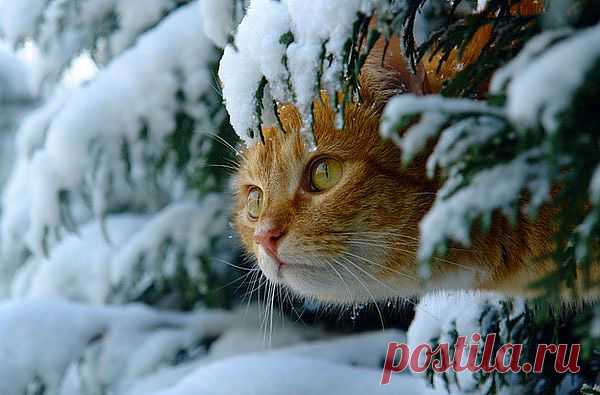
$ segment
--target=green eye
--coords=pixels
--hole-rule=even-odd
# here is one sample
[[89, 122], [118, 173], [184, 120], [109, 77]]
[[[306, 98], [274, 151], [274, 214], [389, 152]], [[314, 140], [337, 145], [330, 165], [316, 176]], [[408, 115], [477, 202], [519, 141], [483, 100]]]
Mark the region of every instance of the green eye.
[[253, 220], [257, 220], [261, 213], [262, 209], [263, 197], [263, 193], [261, 189], [257, 187], [251, 187], [249, 190], [247, 200], [247, 208], [248, 216]]
[[310, 186], [312, 191], [318, 192], [328, 190], [337, 184], [342, 177], [343, 167], [340, 161], [332, 158], [323, 158], [318, 160], [311, 166], [310, 177]]

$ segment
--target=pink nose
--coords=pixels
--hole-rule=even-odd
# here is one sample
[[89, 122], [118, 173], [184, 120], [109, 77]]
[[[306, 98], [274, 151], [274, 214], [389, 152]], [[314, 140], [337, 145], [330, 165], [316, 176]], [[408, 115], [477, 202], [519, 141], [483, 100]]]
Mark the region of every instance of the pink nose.
[[278, 242], [282, 237], [285, 233], [279, 228], [268, 228], [256, 231], [254, 237], [255, 242], [261, 245], [266, 251], [270, 256], [277, 259], [277, 246]]

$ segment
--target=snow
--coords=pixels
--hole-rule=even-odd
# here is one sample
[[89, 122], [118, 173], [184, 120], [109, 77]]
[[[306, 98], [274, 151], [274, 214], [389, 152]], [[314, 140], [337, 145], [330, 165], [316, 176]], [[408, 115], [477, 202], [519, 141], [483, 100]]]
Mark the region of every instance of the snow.
[[477, 11], [480, 12], [484, 11], [485, 10], [487, 6], [488, 0], [477, 0]]
[[0, 392], [4, 394], [25, 393], [25, 389], [36, 379], [41, 380], [49, 393], [57, 393], [63, 383], [63, 378], [69, 366], [82, 357], [81, 363], [86, 363], [84, 351], [101, 342], [95, 362], [100, 378], [109, 379], [114, 383], [141, 375], [155, 368], [169, 355], [173, 356], [180, 347], [189, 347], [200, 338], [218, 335], [233, 323], [230, 314], [218, 311], [200, 311], [189, 315], [161, 312], [140, 306], [92, 307], [67, 302], [13, 301], [0, 304], [0, 334], [3, 340], [0, 350], [3, 363], [0, 372]]
[[[211, 365], [192, 375], [173, 388], [153, 393], [151, 395], [191, 395], [195, 394], [226, 395], [234, 394], [247, 395], [255, 394], [270, 395], [281, 395], [283, 390], [287, 394], [317, 395], [328, 394], [360, 395], [367, 394], [389, 394], [408, 393], [416, 395], [431, 395], [444, 393], [427, 388], [424, 379], [407, 376], [392, 381], [389, 385], [379, 386], [378, 382], [381, 374], [380, 369], [354, 367], [320, 361], [321, 360], [288, 356], [282, 357], [271, 355], [262, 356], [252, 355], [223, 361]], [[235, 380], [230, 379], [235, 371]]]
[[499, 132], [505, 124], [496, 118], [481, 116], [462, 120], [445, 129], [442, 133], [433, 152], [430, 156], [427, 163], [427, 171], [429, 177], [433, 177], [437, 167], [444, 169], [448, 169], [453, 165], [461, 161], [470, 149], [475, 149], [487, 142]]
[[0, 189], [4, 185], [14, 160], [14, 133], [24, 116], [31, 108], [35, 103], [34, 93], [29, 66], [23, 57], [8, 49], [8, 47], [0, 38]]
[[[420, 344], [429, 344], [433, 347], [440, 343], [454, 344], [453, 334], [467, 336], [467, 345], [474, 343], [470, 337], [473, 333], [482, 331], [479, 319], [485, 306], [491, 304], [497, 306], [501, 298], [495, 295], [466, 292], [444, 292], [428, 294], [422, 298], [416, 308], [415, 317], [407, 333], [407, 344], [412, 350]], [[466, 393], [473, 392], [478, 381], [473, 373], [467, 371], [457, 372], [455, 383], [452, 374], [447, 375], [453, 385], [451, 393], [459, 392], [458, 387]], [[441, 375], [435, 375], [434, 382], [435, 388], [445, 388], [445, 384]], [[467, 347], [461, 359], [463, 365], [467, 359]]]
[[568, 29], [556, 30], [546, 31], [534, 37], [528, 41], [518, 55], [507, 64], [495, 72], [490, 83], [490, 92], [496, 94], [501, 93], [513, 77], [521, 72], [525, 68], [554, 42], [563, 38], [572, 32]]
[[23, 0], [19, 1], [3, 0], [0, 3], [0, 28], [3, 35], [9, 42], [16, 43], [25, 41], [27, 37], [33, 36], [38, 28], [39, 19], [43, 12], [44, 8], [47, 4], [47, 0]]
[[[227, 228], [227, 219], [224, 214], [225, 206], [225, 201], [222, 196], [215, 194], [204, 196], [200, 203], [194, 202], [182, 202], [174, 203], [153, 216], [151, 220], [133, 236], [125, 246], [115, 254], [114, 258], [111, 262], [110, 282], [112, 286], [126, 290], [128, 298], [140, 294], [151, 284], [156, 275], [174, 276], [179, 265], [183, 265], [186, 272], [197, 281], [203, 281], [203, 275], [198, 264], [197, 257], [210, 253], [210, 248], [215, 239], [222, 237]], [[170, 243], [165, 252], [160, 247], [166, 242]], [[230, 258], [231, 252], [224, 258]]]
[[[430, 343], [434, 339], [439, 339], [439, 342], [450, 342], [449, 334], [454, 327], [460, 335], [469, 335], [481, 329], [478, 321], [481, 315], [481, 308], [487, 303], [498, 304], [502, 296], [488, 293], [457, 291], [455, 292], [434, 292], [422, 297], [415, 310], [415, 317], [407, 333], [407, 344], [412, 348], [422, 343]], [[469, 309], [464, 308], [469, 305]]]
[[[433, 347], [440, 343], [455, 344], [455, 336], [467, 336], [466, 345], [477, 344], [482, 347], [483, 342], [474, 343], [471, 337], [472, 333], [478, 333], [485, 337], [486, 331], [491, 323], [487, 322], [480, 322], [481, 317], [485, 317], [484, 312], [489, 311], [502, 311], [505, 298], [501, 295], [485, 292], [477, 292], [458, 291], [454, 292], [438, 292], [425, 295], [416, 307], [415, 317], [407, 333], [407, 344], [412, 349], [423, 343], [429, 344]], [[478, 375], [466, 370], [461, 372], [453, 373], [446, 375], [450, 383], [451, 393], [485, 393], [486, 386], [492, 383], [480, 383]], [[525, 303], [523, 299], [515, 299], [510, 316], [512, 320], [522, 313]], [[434, 388], [445, 388], [446, 384], [441, 375], [435, 375], [434, 380]], [[501, 323], [497, 334], [498, 339], [509, 334], [511, 330]], [[466, 347], [461, 358], [461, 365], [465, 366], [468, 356], [468, 347]], [[522, 388], [515, 386], [507, 393], [521, 393]], [[487, 316], [498, 317], [488, 312]]]
[[[261, 121], [256, 115], [257, 100], [256, 93], [262, 78], [266, 78], [268, 96], [279, 102], [293, 102], [303, 118], [303, 133], [308, 149], [314, 149], [314, 138], [312, 134], [311, 107], [316, 95], [317, 75], [321, 62], [322, 48], [325, 41], [325, 56], [332, 55], [332, 62], [322, 77], [321, 87], [327, 90], [331, 97], [340, 88], [339, 79], [342, 72], [341, 58], [344, 44], [352, 32], [352, 27], [358, 12], [371, 13], [373, 2], [366, 0], [343, 0], [330, 1], [320, 0], [311, 3], [311, 7], [307, 7], [305, 2], [298, 0], [286, 0], [279, 2], [271, 0], [252, 0], [235, 36], [234, 45], [228, 45], [220, 64], [219, 75], [223, 84], [223, 94], [232, 125], [239, 136], [247, 145], [256, 142]], [[290, 33], [294, 40], [286, 46], [281, 37]], [[253, 131], [254, 137], [250, 136], [249, 131]]]
[[448, 122], [447, 116], [439, 112], [424, 112], [421, 116], [418, 123], [411, 127], [401, 139], [397, 133], [391, 135], [392, 140], [398, 144], [402, 150], [403, 161], [408, 162], [418, 153], [424, 148], [431, 138], [436, 136], [441, 128]]
[[235, 9], [240, 3], [228, 0], [202, 0], [200, 3], [203, 29], [207, 37], [218, 47], [223, 48], [227, 45], [230, 37], [234, 32], [234, 26], [241, 22], [235, 17], [243, 15], [243, 10]]
[[596, 202], [600, 201], [600, 166], [598, 166], [595, 170], [592, 177], [590, 184], [590, 194], [592, 201]]
[[[95, 213], [101, 215], [106, 208], [106, 194], [109, 190], [108, 179], [118, 184], [112, 199], [124, 199], [128, 186], [123, 177], [124, 163], [110, 159], [118, 156], [124, 141], [130, 145], [132, 180], [144, 180], [148, 173], [143, 164], [148, 155], [159, 155], [148, 151], [153, 145], [160, 147], [165, 136], [174, 130], [174, 114], [182, 105], [196, 120], [200, 129], [209, 130], [212, 126], [206, 107], [198, 105], [195, 100], [211, 89], [211, 76], [208, 63], [213, 55], [213, 46], [204, 35], [198, 20], [198, 5], [193, 4], [181, 8], [171, 14], [158, 26], [140, 37], [136, 45], [126, 51], [98, 74], [92, 82], [77, 89], [52, 118], [46, 130], [27, 134], [45, 134], [43, 148], [36, 150], [23, 167], [28, 167], [30, 196], [29, 225], [26, 237], [30, 248], [38, 254], [43, 254], [43, 243], [48, 230], [60, 225], [61, 216], [58, 194], [61, 190], [73, 191], [81, 188], [84, 182], [91, 185]], [[177, 92], [181, 88], [190, 103], [178, 103]], [[166, 177], [171, 186], [167, 188], [175, 193], [178, 178]], [[148, 127], [148, 139], [143, 141], [139, 134], [143, 126]], [[6, 206], [17, 207], [21, 204], [4, 201]]]
[[0, 46], [0, 104], [4, 105], [8, 102], [12, 102], [27, 101], [33, 99], [33, 91], [30, 78], [29, 71], [26, 65], [13, 54]]
[[[167, 158], [159, 173], [153, 168], [165, 148], [165, 137], [175, 130], [175, 114], [183, 111], [194, 119], [198, 132], [194, 139], [213, 130], [212, 109], [197, 100], [213, 91], [210, 64], [216, 58], [216, 52], [198, 22], [199, 5], [191, 4], [171, 13], [153, 29], [140, 36], [135, 45], [125, 51], [87, 83], [68, 91], [57, 89], [44, 105], [23, 122], [16, 136], [16, 160], [11, 176], [2, 196], [1, 237], [2, 273], [0, 287], [3, 296], [11, 291], [14, 297], [60, 296], [90, 303], [105, 303], [110, 299], [127, 300], [156, 278], [147, 276], [134, 283], [136, 265], [142, 264], [146, 275], [172, 273], [182, 266], [197, 280], [202, 280], [198, 262], [198, 255], [209, 254], [228, 260], [234, 250], [217, 252], [211, 248], [220, 248], [227, 224], [224, 197], [207, 195], [201, 198], [186, 185], [188, 168], [178, 170], [172, 158]], [[133, 215], [107, 215], [125, 208]], [[94, 273], [94, 281], [85, 281], [85, 265], [89, 273]], [[205, 156], [192, 150], [193, 157], [201, 162]], [[122, 158], [125, 143], [129, 154], [127, 162]], [[131, 294], [117, 293], [115, 287], [123, 287]], [[78, 232], [72, 236], [63, 230]], [[67, 190], [69, 202], [63, 201]], [[90, 251], [97, 251], [93, 257], [88, 256]], [[185, 97], [177, 96], [180, 89]], [[148, 133], [142, 137], [143, 127]]]
[[260, 70], [246, 58], [236, 52], [232, 46], [227, 46], [222, 57], [219, 70], [219, 76], [222, 82], [223, 95], [228, 112], [230, 116], [230, 122], [240, 138], [248, 145], [256, 141], [257, 136], [250, 135], [249, 131], [255, 133], [258, 126], [258, 120], [255, 113], [256, 103], [254, 96], [260, 80]]
[[531, 194], [530, 209], [536, 208], [548, 198], [550, 190], [549, 174], [550, 170], [548, 165], [540, 160], [543, 155], [543, 150], [535, 148], [521, 154], [511, 161], [482, 170], [475, 174], [467, 186], [455, 192], [455, 187], [463, 181], [460, 177], [450, 178], [439, 191], [433, 206], [420, 223], [421, 244], [418, 251], [418, 257], [423, 261], [429, 259], [447, 238], [467, 246], [470, 244], [469, 231], [472, 221], [479, 217], [489, 215], [494, 209], [499, 209], [510, 218], [514, 218], [520, 193], [523, 189], [527, 189]]
[[[287, 72], [281, 60], [287, 48], [280, 41], [281, 36], [290, 31], [290, 23], [285, 4], [266, 0], [256, 0], [251, 2], [246, 14], [239, 26], [235, 39], [236, 50], [233, 46], [228, 45], [221, 60], [219, 71], [219, 75], [223, 84], [223, 95], [232, 125], [240, 137], [247, 143], [251, 142], [247, 132], [251, 130], [256, 133], [259, 121], [255, 115], [256, 103], [256, 91], [263, 76], [270, 82], [269, 88], [274, 97], [284, 101], [289, 101], [286, 90], [287, 86], [283, 84], [287, 77]], [[259, 136], [255, 134], [254, 139]]]
[[8, 292], [13, 275], [26, 254], [24, 236], [29, 223], [29, 214], [31, 198], [30, 188], [31, 160], [33, 153], [43, 145], [47, 128], [51, 120], [63, 105], [68, 93], [64, 91], [59, 91], [40, 108], [26, 117], [21, 123], [13, 139], [14, 144], [13, 164], [10, 169], [10, 175], [2, 190], [2, 202], [0, 222], [0, 248], [2, 260], [0, 267], [0, 295], [5, 296]]
[[[200, 257], [228, 261], [235, 248], [222, 242], [228, 230], [225, 195], [195, 192], [186, 177], [192, 168], [177, 169], [169, 157], [159, 175], [152, 166], [175, 127], [175, 114], [187, 113], [195, 120], [198, 131], [193, 138], [203, 138], [216, 129], [204, 99], [213, 95], [211, 63], [219, 52], [213, 46], [225, 47], [219, 71], [225, 100], [235, 130], [248, 145], [257, 141], [259, 123], [272, 124], [272, 100], [295, 103], [303, 116], [307, 148], [311, 148], [310, 115], [323, 48], [334, 60], [318, 81], [332, 98], [344, 73], [340, 57], [358, 11], [370, 13], [375, 3], [367, 0], [303, 2], [299, 0], [252, 0], [232, 44], [228, 41], [242, 12], [229, 1], [203, 0], [187, 5], [178, 0], [98, 0], [82, 2], [34, 0], [0, 0], [0, 30], [14, 44], [41, 45], [41, 68], [47, 76], [58, 72], [73, 91], [59, 91], [21, 125], [15, 140], [15, 168], [2, 195], [0, 281], [0, 296], [12, 298], [0, 304], [0, 394], [36, 393], [35, 386], [44, 387], [47, 395], [110, 393], [114, 395], [273, 394], [445, 394], [444, 383], [435, 378], [439, 390], [428, 389], [425, 378], [406, 373], [394, 376], [390, 385], [380, 386], [381, 364], [388, 341], [406, 342], [413, 346], [434, 339], [451, 341], [450, 330], [466, 335], [478, 330], [483, 307], [499, 307], [500, 297], [486, 294], [429, 294], [416, 306], [417, 315], [408, 333], [391, 330], [344, 336], [275, 315], [272, 327], [264, 310], [252, 305], [228, 311], [202, 309], [200, 300], [192, 312], [182, 313], [134, 305], [155, 282], [175, 274], [182, 265], [197, 285], [206, 280], [198, 262]], [[538, 89], [541, 83], [530, 69], [539, 64], [546, 78], [555, 78], [556, 54], [571, 56], [585, 66], [596, 56], [597, 27], [554, 44], [568, 33], [555, 31], [530, 42], [519, 58], [497, 73], [491, 85], [495, 93], [508, 92], [509, 111], [473, 101], [406, 95], [392, 99], [385, 111], [380, 133], [400, 146], [407, 161], [439, 134], [439, 141], [427, 165], [430, 176], [440, 169], [449, 177], [421, 226], [423, 244], [418, 257], [428, 258], [446, 237], [467, 245], [470, 222], [497, 208], [514, 216], [516, 198], [524, 188], [530, 192], [534, 207], [549, 197], [544, 147], [478, 173], [468, 187], [454, 191], [461, 181], [459, 159], [496, 135], [506, 114], [514, 123], [522, 119], [510, 106], [525, 89]], [[559, 103], [541, 95], [557, 93], [545, 85], [539, 93], [527, 91], [530, 121], [541, 112], [544, 122], [558, 114]], [[18, 75], [6, 80], [17, 86], [26, 80], [11, 55], [4, 61], [0, 51], [0, 75]], [[256, 117], [256, 90], [264, 77], [267, 82], [262, 120]], [[470, 389], [476, 383], [470, 373], [461, 373], [452, 388]], [[589, 187], [593, 198], [600, 196], [600, 173], [598, 169]], [[560, 88], [572, 93], [577, 81], [565, 79]], [[585, 58], [579, 51], [587, 44], [596, 53]], [[288, 45], [280, 39], [290, 32], [294, 39]], [[456, 115], [470, 115], [446, 128]], [[401, 125], [414, 115], [421, 115], [416, 123]], [[158, 304], [163, 307], [171, 303], [168, 294]], [[105, 24], [117, 15], [118, 27]], [[194, 159], [205, 164], [202, 155], [192, 152]], [[215, 271], [227, 271], [226, 265], [215, 265]], [[84, 66], [89, 74], [75, 72]], [[124, 145], [129, 157], [123, 160]]]
[[114, 216], [108, 219], [106, 225], [111, 238], [111, 244], [104, 239], [99, 225], [94, 221], [82, 227], [78, 234], [70, 234], [53, 250], [48, 258], [31, 256], [19, 270], [12, 286], [11, 297], [16, 298], [34, 298], [46, 299], [65, 298], [72, 301], [101, 305], [107, 302], [113, 286], [110, 279], [111, 269], [111, 263], [114, 257], [123, 246], [147, 221], [147, 217], [128, 214]]
[[[391, 394], [403, 390], [415, 395], [436, 394], [441, 392], [427, 388], [425, 382], [419, 378], [404, 375], [395, 378], [389, 386], [379, 386], [381, 371], [380, 365], [388, 341], [404, 341], [404, 335], [396, 330], [388, 332], [376, 332], [330, 340], [321, 340], [307, 343], [303, 342], [293, 346], [284, 347], [264, 353], [255, 353], [218, 360], [193, 371], [177, 385], [155, 392], [149, 392], [154, 395], [229, 394], [281, 394], [284, 387], [286, 394], [321, 394], [325, 393], [350, 395], [357, 394]], [[140, 394], [143, 392], [131, 392], [130, 395]]]
[[[209, 394], [281, 394], [283, 387], [288, 394], [394, 394], [401, 390], [417, 395], [444, 393], [427, 388], [424, 380], [405, 374], [395, 377], [389, 385], [380, 387], [381, 363], [388, 341], [405, 341], [404, 334], [398, 331], [376, 332], [326, 340], [319, 331], [285, 320], [279, 321], [270, 347], [263, 342], [245, 344], [240, 336], [232, 343], [230, 334], [242, 331], [251, 339], [261, 336], [258, 322], [251, 318], [256, 311], [246, 311], [243, 307], [230, 312], [219, 310], [197, 310], [192, 313], [177, 313], [153, 309], [139, 305], [105, 306], [92, 306], [58, 300], [48, 301], [34, 299], [27, 301], [13, 301], [0, 304], [0, 334], [3, 340], [0, 350], [3, 362], [0, 372], [0, 392], [7, 394], [25, 393], [35, 382], [45, 387], [48, 394], [73, 395], [100, 388], [116, 395], [167, 394], [174, 395]], [[208, 345], [204, 346], [206, 339], [216, 339]], [[310, 341], [318, 337], [322, 340]]]
[[[382, 118], [380, 126], [380, 133], [383, 138], [391, 139], [401, 148], [404, 161], [409, 161], [417, 155], [425, 146], [429, 139], [436, 136], [448, 121], [448, 115], [469, 113], [474, 114], [499, 114], [499, 111], [483, 103], [466, 99], [450, 99], [439, 96], [418, 96], [411, 94], [402, 94], [392, 98], [386, 106]], [[407, 117], [421, 115], [418, 121], [413, 125], [405, 124]], [[409, 126], [402, 136], [400, 133], [405, 126]]]
[[89, 53], [84, 53], [73, 60], [69, 68], [65, 70], [62, 82], [63, 85], [70, 88], [75, 88], [83, 83], [90, 81], [95, 77], [98, 71], [98, 65], [94, 62]]
[[29, 214], [31, 198], [30, 188], [31, 160], [33, 153], [43, 146], [47, 129], [53, 118], [61, 109], [68, 95], [67, 91], [59, 91], [40, 108], [25, 119], [20, 126], [15, 137], [15, 163], [7, 183], [2, 192], [2, 210], [0, 239], [2, 255], [5, 259], [1, 279], [4, 283], [12, 270], [9, 266], [13, 266], [25, 248], [23, 239], [29, 223]]
[[[197, 257], [208, 254], [211, 242], [226, 231], [226, 218], [222, 213], [224, 206], [223, 199], [217, 195], [208, 195], [201, 203], [187, 202], [175, 203], [151, 217], [147, 215], [119, 214], [109, 216], [105, 221], [105, 230], [94, 220], [82, 227], [77, 234], [69, 234], [52, 250], [48, 257], [32, 256], [18, 270], [10, 285], [12, 298], [64, 298], [74, 301], [99, 305], [110, 302], [131, 300], [144, 292], [158, 275], [174, 275], [179, 264], [185, 265], [186, 272], [201, 282], [203, 273], [199, 272]], [[167, 240], [170, 244], [165, 252], [161, 248]], [[110, 241], [105, 238], [104, 231], [110, 237]], [[222, 258], [231, 259], [231, 253]]]
[[1, 0], [0, 5], [0, 28], [10, 43], [16, 46], [30, 40], [35, 40], [39, 47], [43, 49], [44, 56], [36, 68], [36, 79], [39, 83], [48, 78], [58, 80], [63, 70], [87, 48], [95, 48], [95, 54], [102, 63], [106, 63], [132, 45], [140, 34], [155, 24], [165, 15], [177, 7], [177, 0], [110, 0], [78, 2], [35, 0], [25, 0], [21, 1]]
[[[513, 71], [513, 77], [507, 87], [507, 113], [512, 122], [526, 128], [534, 128], [540, 125], [550, 133], [555, 132], [559, 126], [561, 113], [570, 105], [573, 95], [582, 84], [587, 73], [600, 57], [600, 26], [596, 26], [582, 30], [558, 43], [525, 65], [521, 65], [522, 59], [516, 58], [517, 66], [508, 66], [514, 68], [518, 67], [518, 73]], [[545, 35], [532, 43], [530, 47], [541, 45], [557, 36], [551, 35]]]

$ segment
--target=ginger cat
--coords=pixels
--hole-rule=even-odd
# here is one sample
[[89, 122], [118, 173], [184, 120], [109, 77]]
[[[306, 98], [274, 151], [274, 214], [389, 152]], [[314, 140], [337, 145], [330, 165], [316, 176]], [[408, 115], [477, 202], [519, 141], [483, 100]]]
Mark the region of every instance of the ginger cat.
[[[417, 273], [416, 255], [419, 239], [418, 224], [433, 202], [439, 185], [426, 177], [424, 160], [416, 160], [408, 169], [401, 164], [401, 152], [393, 143], [382, 140], [378, 133], [381, 111], [391, 96], [407, 92], [422, 94], [436, 91], [441, 81], [432, 79], [432, 71], [437, 65], [435, 61], [422, 65], [417, 77], [408, 70], [396, 38], [390, 45], [382, 62], [383, 43], [377, 43], [361, 73], [361, 102], [347, 106], [344, 131], [336, 130], [333, 112], [327, 99], [315, 101], [315, 133], [319, 150], [308, 153], [299, 132], [302, 120], [292, 105], [280, 105], [279, 113], [284, 131], [265, 128], [265, 144], [258, 143], [242, 151], [242, 160], [237, 178], [237, 204], [234, 221], [247, 252], [255, 257], [261, 270], [270, 281], [284, 285], [300, 295], [338, 303], [345, 303], [417, 295], [435, 289], [470, 289], [492, 291], [513, 295], [534, 295], [528, 285], [553, 267], [550, 262], [538, 260], [552, 249], [551, 209], [543, 209], [535, 224], [522, 216], [515, 229], [498, 215], [489, 233], [473, 233], [471, 249], [451, 248], [446, 257], [434, 259], [431, 279], [423, 284]], [[489, 37], [484, 31], [468, 54], [476, 56]], [[450, 73], [449, 65], [444, 67], [445, 76]]]

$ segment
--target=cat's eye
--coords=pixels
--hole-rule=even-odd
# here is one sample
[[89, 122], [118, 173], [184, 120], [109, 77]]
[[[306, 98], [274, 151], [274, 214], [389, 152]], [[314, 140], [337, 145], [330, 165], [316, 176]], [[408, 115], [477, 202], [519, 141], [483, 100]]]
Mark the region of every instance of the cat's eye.
[[261, 214], [263, 201], [263, 193], [261, 189], [257, 187], [251, 187], [248, 192], [247, 203], [247, 211], [249, 218], [253, 220], [257, 220]]
[[318, 192], [328, 190], [337, 184], [342, 177], [343, 167], [341, 162], [332, 158], [322, 158], [315, 161], [310, 168], [310, 187], [311, 191]]

